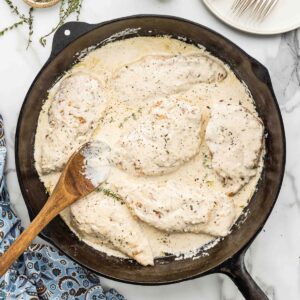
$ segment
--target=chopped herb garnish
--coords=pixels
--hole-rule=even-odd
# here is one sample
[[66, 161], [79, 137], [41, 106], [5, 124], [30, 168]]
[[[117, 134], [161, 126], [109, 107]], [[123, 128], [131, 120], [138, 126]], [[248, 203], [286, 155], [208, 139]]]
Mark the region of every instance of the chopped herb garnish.
[[122, 201], [122, 200], [121, 196], [112, 191], [112, 190], [104, 188], [98, 188], [98, 191], [103, 192], [103, 194], [109, 197], [113, 198], [117, 200]]

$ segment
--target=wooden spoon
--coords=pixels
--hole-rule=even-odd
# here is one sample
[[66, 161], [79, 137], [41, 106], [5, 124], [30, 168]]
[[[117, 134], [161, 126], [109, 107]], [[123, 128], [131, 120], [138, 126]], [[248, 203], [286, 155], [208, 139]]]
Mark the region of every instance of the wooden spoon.
[[[13, 263], [24, 251], [45, 226], [64, 209], [76, 201], [86, 196], [95, 190], [101, 183], [105, 181], [109, 173], [109, 166], [107, 158], [107, 154], [110, 150], [109, 146], [101, 142], [88, 142], [72, 155], [63, 170], [58, 182], [49, 198], [44, 206], [36, 217], [26, 230], [18, 237], [10, 247], [0, 258], [0, 277], [5, 274], [5, 273]], [[93, 168], [94, 162], [99, 156], [103, 156], [96, 161], [94, 169]]]

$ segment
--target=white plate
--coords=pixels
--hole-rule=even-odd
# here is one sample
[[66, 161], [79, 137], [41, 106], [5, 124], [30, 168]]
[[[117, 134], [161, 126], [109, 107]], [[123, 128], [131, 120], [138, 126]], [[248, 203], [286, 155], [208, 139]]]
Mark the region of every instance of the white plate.
[[208, 9], [220, 19], [224, 22], [233, 27], [240, 30], [256, 34], [277, 34], [289, 31], [300, 27], [300, 0], [279, 0], [277, 4], [266, 18], [262, 22], [258, 22], [250, 19], [247, 15], [243, 15], [238, 17], [232, 13], [231, 8], [234, 0], [203, 0]]

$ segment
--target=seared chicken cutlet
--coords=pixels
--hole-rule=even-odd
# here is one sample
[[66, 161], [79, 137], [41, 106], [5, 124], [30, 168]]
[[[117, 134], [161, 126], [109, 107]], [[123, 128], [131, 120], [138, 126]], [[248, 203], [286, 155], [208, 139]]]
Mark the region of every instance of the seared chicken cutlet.
[[209, 191], [211, 190], [186, 185], [179, 182], [170, 181], [165, 184], [158, 185], [152, 183], [125, 185], [119, 188], [118, 192], [135, 215], [143, 221], [161, 230], [169, 232], [184, 232], [203, 233], [210, 234], [214, 236], [225, 236], [229, 231], [235, 219], [234, 203], [225, 194]]
[[97, 238], [107, 245], [124, 253], [133, 258], [143, 265], [153, 265], [153, 255], [147, 239], [143, 234], [136, 220], [134, 220], [127, 207], [118, 200], [107, 196], [100, 192], [95, 192], [90, 196], [75, 203], [71, 206], [72, 224], [83, 236], [91, 236]]
[[41, 156], [41, 171], [44, 173], [61, 170], [73, 152], [90, 139], [104, 108], [104, 104], [106, 99], [102, 88], [99, 81], [91, 75], [82, 72], [78, 72], [63, 79], [59, 85], [57, 90], [52, 100], [48, 113], [48, 126], [42, 146]]
[[194, 55], [161, 56], [155, 55], [147, 56], [129, 65], [126, 65], [117, 72], [112, 83], [112, 90], [116, 92], [116, 97], [121, 101], [135, 101], [135, 99], [144, 100], [158, 96], [171, 95], [190, 89], [192, 85], [202, 83], [213, 83], [221, 81], [227, 76], [226, 70], [220, 63], [205, 55], [192, 54]]
[[198, 153], [200, 146], [201, 111], [198, 107], [187, 102], [176, 98], [163, 98], [163, 99], [155, 101], [147, 116], [140, 121], [136, 126], [121, 136], [119, 142], [116, 146], [112, 160], [115, 165], [128, 172], [136, 176], [147, 175], [162, 175], [173, 171]]
[[232, 195], [236, 193], [256, 175], [260, 157], [263, 146], [263, 140], [264, 128], [261, 120], [240, 105], [236, 105], [228, 102], [220, 101], [212, 107], [211, 116], [206, 129], [206, 142], [212, 155], [212, 167], [221, 178], [228, 189], [228, 194]]

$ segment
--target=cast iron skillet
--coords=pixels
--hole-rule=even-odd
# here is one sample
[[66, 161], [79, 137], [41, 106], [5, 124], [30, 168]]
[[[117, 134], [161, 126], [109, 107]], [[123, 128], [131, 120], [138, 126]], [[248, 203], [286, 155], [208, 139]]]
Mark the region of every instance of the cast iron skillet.
[[[147, 36], [168, 35], [187, 38], [187, 42], [204, 45], [211, 53], [230, 65], [238, 77], [246, 83], [255, 100], [258, 111], [265, 125], [267, 135], [266, 146], [267, 152], [264, 171], [257, 190], [248, 207], [248, 216], [239, 219], [231, 234], [209, 250], [209, 256], [203, 256], [199, 255], [198, 259], [175, 260], [174, 255], [156, 259], [154, 267], [144, 267], [135, 262], [107, 256], [80, 242], [59, 217], [52, 221], [41, 234], [42, 237], [57, 247], [70, 257], [82, 265], [108, 278], [134, 284], [155, 285], [173, 283], [213, 273], [220, 272], [229, 275], [236, 284], [246, 299], [268, 299], [252, 279], [245, 268], [244, 261], [245, 252], [266, 221], [274, 205], [279, 192], [283, 176], [285, 163], [285, 140], [283, 124], [278, 106], [276, 101], [267, 69], [226, 38], [205, 27], [187, 20], [167, 16], [147, 15], [138, 15], [93, 25], [84, 23], [74, 22], [68, 23], [61, 27], [54, 36], [52, 52], [49, 59], [35, 79], [26, 97], [20, 113], [16, 135], [16, 158], [17, 172], [22, 192], [31, 217], [34, 218], [41, 208], [47, 198], [47, 194], [39, 178], [34, 166], [34, 141], [38, 118], [43, 101], [47, 96], [47, 91], [57, 79], [62, 74], [72, 66], [81, 51], [86, 48], [100, 43], [105, 44], [105, 39], [119, 32], [129, 28], [139, 28], [138, 32], [131, 32], [116, 39], [122, 39], [142, 35]], [[66, 30], [70, 31], [70, 35], [66, 35]]]

